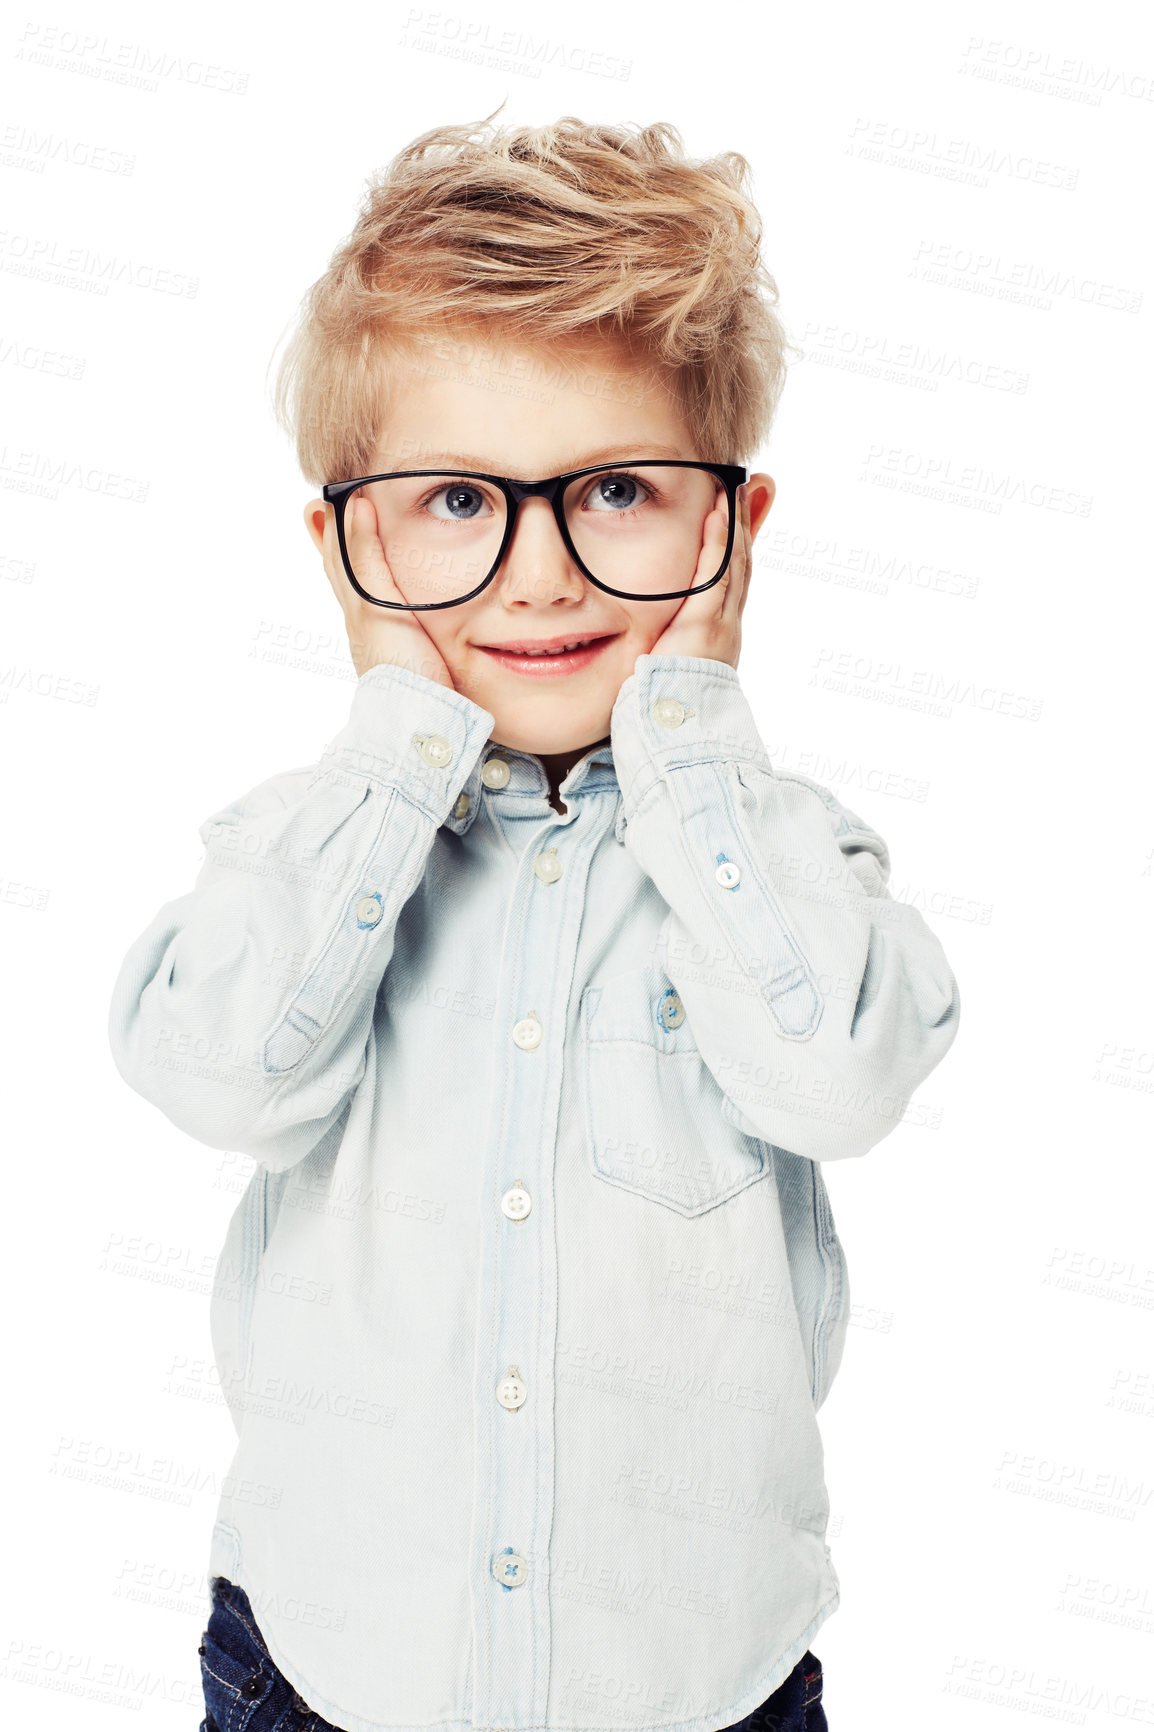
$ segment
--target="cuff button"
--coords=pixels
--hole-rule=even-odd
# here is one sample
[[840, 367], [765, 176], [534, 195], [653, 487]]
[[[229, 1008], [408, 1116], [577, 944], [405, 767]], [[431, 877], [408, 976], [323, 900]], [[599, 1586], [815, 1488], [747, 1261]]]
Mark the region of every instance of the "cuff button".
[[662, 727], [671, 728], [680, 726], [690, 712], [674, 697], [663, 697], [657, 701], [653, 708], [653, 713], [656, 720]]
[[443, 768], [451, 762], [453, 755], [453, 750], [449, 741], [438, 733], [423, 738], [420, 743], [420, 752], [425, 763], [434, 768]]

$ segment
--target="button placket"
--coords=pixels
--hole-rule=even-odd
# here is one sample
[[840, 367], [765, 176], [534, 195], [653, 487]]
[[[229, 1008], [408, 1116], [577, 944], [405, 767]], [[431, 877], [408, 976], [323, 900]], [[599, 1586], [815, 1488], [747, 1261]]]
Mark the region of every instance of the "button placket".
[[[616, 797], [592, 795], [570, 814], [563, 841], [552, 823], [527, 812], [522, 824], [495, 802], [517, 851], [517, 876], [506, 918], [511, 941], [505, 953], [496, 1012], [492, 1136], [485, 1149], [484, 1194], [493, 1213], [481, 1225], [481, 1290], [484, 1296], [475, 1363], [476, 1431], [479, 1471], [493, 1494], [475, 1507], [473, 1533], [488, 1576], [488, 1605], [478, 1596], [474, 1629], [474, 1709], [479, 1724], [544, 1724], [548, 1704], [550, 1631], [546, 1607], [547, 1581], [530, 1567], [547, 1553], [547, 1510], [554, 1467], [554, 1344], [540, 1323], [556, 1306], [556, 1238], [550, 1227], [563, 1069], [561, 1048], [567, 997], [581, 925], [580, 908], [592, 855], [616, 813]], [[492, 785], [491, 758], [478, 775], [482, 789]]]

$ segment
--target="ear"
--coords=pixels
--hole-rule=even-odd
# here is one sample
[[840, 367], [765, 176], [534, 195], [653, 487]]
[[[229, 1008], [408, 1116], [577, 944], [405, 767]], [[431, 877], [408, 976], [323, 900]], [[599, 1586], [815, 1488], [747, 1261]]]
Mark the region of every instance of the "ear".
[[749, 502], [751, 539], [756, 537], [766, 518], [773, 503], [776, 489], [773, 477], [763, 472], [756, 472], [750, 476], [745, 488], [747, 498]]
[[309, 534], [318, 549], [323, 552], [323, 536], [327, 506], [323, 498], [316, 498], [309, 501], [304, 510], [304, 521]]

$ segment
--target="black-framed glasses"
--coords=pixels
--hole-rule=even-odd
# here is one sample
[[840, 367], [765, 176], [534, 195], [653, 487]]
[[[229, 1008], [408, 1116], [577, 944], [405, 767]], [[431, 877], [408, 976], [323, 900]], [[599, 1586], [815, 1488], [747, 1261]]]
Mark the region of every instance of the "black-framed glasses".
[[[549, 500], [566, 550], [584, 576], [602, 591], [630, 600], [668, 600], [710, 588], [726, 573], [732, 553], [737, 516], [736, 489], [748, 479], [744, 466], [663, 459], [632, 459], [585, 468], [536, 481], [444, 468], [391, 472], [324, 484], [322, 497], [334, 506], [338, 541], [348, 580], [363, 599], [383, 607], [422, 610], [455, 606], [472, 599], [492, 581], [508, 550], [521, 500], [535, 496]], [[705, 521], [724, 493], [728, 507], [725, 545], [713, 571], [699, 571]]]

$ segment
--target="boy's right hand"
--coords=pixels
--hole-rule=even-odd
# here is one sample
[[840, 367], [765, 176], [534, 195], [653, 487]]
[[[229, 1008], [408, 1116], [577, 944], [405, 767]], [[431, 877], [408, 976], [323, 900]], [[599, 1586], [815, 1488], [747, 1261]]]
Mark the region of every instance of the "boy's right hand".
[[[325, 571], [344, 616], [352, 658], [358, 678], [371, 668], [383, 664], [400, 666], [454, 689], [448, 667], [430, 636], [414, 612], [378, 608], [363, 600], [350, 583], [344, 567], [337, 537], [335, 511], [333, 504], [314, 499], [306, 509], [306, 523], [313, 538], [317, 540], [316, 512], [322, 504], [325, 512], [321, 549]], [[376, 517], [371, 501], [359, 497], [348, 500], [345, 509], [345, 534], [358, 576], [363, 569], [371, 572], [373, 591], [388, 600], [404, 601], [387, 565], [377, 530]]]

